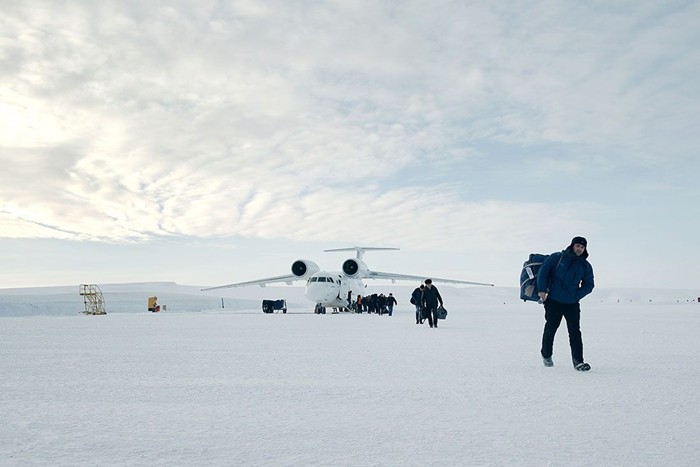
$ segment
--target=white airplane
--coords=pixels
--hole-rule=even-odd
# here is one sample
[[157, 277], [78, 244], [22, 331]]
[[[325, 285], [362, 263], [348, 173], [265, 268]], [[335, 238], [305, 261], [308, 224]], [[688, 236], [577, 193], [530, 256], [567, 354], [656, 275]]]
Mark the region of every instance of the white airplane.
[[355, 247], [324, 250], [324, 252], [347, 251], [356, 251], [356, 257], [345, 260], [342, 265], [342, 272], [331, 272], [321, 271], [317, 264], [312, 261], [301, 259], [293, 262], [291, 268], [292, 274], [201, 289], [203, 291], [234, 287], [253, 285], [265, 286], [271, 283], [285, 283], [290, 285], [295, 281], [306, 280], [305, 293], [306, 298], [316, 304], [315, 313], [325, 313], [325, 308], [330, 307], [340, 309], [347, 309], [352, 299], [358, 295], [363, 295], [365, 286], [361, 279], [388, 279], [393, 283], [397, 280], [415, 280], [422, 281], [428, 277], [434, 282], [473, 285], [493, 286], [493, 284], [437, 278], [430, 276], [420, 276], [372, 271], [367, 266], [362, 259], [365, 251], [391, 250], [399, 250], [397, 248], [363, 247]]

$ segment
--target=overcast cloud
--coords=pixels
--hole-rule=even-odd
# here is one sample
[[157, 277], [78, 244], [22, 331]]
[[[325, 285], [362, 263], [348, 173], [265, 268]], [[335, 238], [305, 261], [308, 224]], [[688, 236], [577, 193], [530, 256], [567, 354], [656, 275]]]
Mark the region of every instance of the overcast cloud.
[[[190, 1], [172, 2], [2, 1], [0, 11], [0, 244], [10, 239], [63, 240], [74, 246], [86, 241], [109, 245], [167, 242], [188, 258], [188, 246], [201, 241], [224, 245], [247, 239], [310, 243], [320, 249], [357, 244], [395, 246], [422, 254], [452, 254], [435, 269], [458, 273], [457, 264], [471, 263], [467, 279], [507, 283], [529, 251], [562, 249], [573, 235], [587, 235], [612, 286], [632, 286], [645, 279], [639, 268], [650, 261], [664, 271], [663, 286], [694, 287], [693, 270], [700, 257], [692, 244], [697, 228], [699, 134], [700, 1], [596, 2], [326, 1]], [[209, 275], [167, 276], [180, 281], [231, 282], [221, 264]], [[4, 283], [29, 286], [8, 272]], [[629, 252], [644, 249], [645, 260]]]

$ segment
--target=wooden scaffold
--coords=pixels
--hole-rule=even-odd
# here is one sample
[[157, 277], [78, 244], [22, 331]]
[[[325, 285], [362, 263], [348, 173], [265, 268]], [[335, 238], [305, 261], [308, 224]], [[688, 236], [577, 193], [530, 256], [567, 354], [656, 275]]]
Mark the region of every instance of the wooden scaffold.
[[104, 299], [100, 288], [95, 284], [80, 284], [80, 295], [83, 297], [85, 309], [81, 313], [88, 315], [106, 315], [106, 312], [104, 308]]

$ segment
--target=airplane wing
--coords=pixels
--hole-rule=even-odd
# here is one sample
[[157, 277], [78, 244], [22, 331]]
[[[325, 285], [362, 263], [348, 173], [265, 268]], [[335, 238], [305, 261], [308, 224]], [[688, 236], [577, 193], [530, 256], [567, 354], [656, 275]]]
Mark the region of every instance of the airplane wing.
[[367, 271], [367, 275], [363, 278], [374, 279], [385, 279], [394, 281], [397, 280], [417, 280], [422, 282], [429, 277], [434, 282], [471, 285], [494, 286], [494, 284], [446, 279], [438, 278], [430, 276], [419, 276], [373, 271]]
[[241, 282], [225, 285], [213, 287], [205, 288], [201, 289], [201, 291], [206, 291], [225, 288], [239, 287], [243, 286], [256, 285], [263, 287], [267, 284], [274, 283], [285, 283], [290, 286], [294, 281], [302, 280], [306, 281], [308, 279], [298, 277], [294, 275], [290, 274], [290, 275], [279, 276], [256, 280]]

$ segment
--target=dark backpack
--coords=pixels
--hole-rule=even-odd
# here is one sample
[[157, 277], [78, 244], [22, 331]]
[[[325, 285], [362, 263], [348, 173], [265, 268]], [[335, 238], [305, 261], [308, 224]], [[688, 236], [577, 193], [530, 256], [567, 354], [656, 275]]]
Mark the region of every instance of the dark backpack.
[[[537, 253], [533, 253], [529, 255], [528, 260], [523, 263], [520, 278], [520, 298], [524, 301], [535, 301], [540, 302], [539, 291], [537, 287], [537, 279], [541, 266], [550, 255], [546, 255]], [[561, 257], [555, 268], [550, 271], [550, 276], [558, 267], [561, 262]]]
[[545, 255], [536, 253], [529, 254], [528, 260], [523, 263], [523, 265], [520, 276], [520, 298], [524, 301], [541, 301], [538, 295], [539, 291], [537, 288], [537, 276], [542, 265], [549, 255]]
[[422, 293], [421, 289], [420, 288], [416, 288], [412, 293], [410, 301], [410, 303], [414, 305], [418, 303], [419, 303]]

